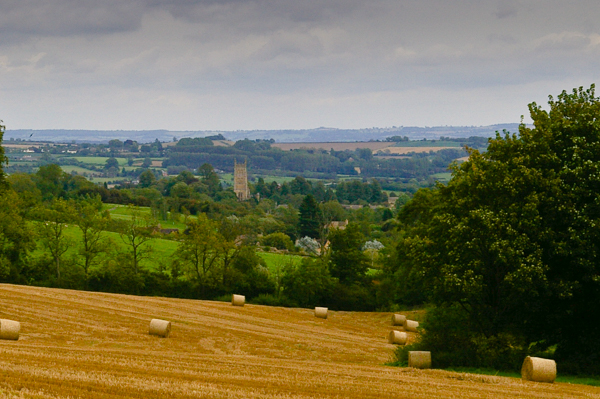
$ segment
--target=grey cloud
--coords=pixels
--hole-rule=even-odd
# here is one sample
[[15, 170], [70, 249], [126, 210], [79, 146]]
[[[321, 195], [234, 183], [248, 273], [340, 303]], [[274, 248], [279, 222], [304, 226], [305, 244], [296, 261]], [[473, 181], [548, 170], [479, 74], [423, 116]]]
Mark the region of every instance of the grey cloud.
[[509, 34], [500, 34], [495, 33], [488, 35], [488, 41], [491, 43], [499, 43], [504, 44], [513, 45], [517, 43], [517, 40], [513, 35]]
[[[143, 98], [146, 92], [160, 93], [158, 103], [175, 104], [181, 99], [219, 98], [225, 105], [230, 98], [263, 99], [252, 103], [255, 109], [271, 109], [267, 99], [285, 95], [291, 105], [296, 97], [327, 98], [332, 105], [341, 98], [352, 97], [357, 104], [380, 93], [401, 93], [424, 90], [432, 92], [456, 93], [462, 90], [491, 90], [508, 87], [522, 87], [546, 81], [564, 82], [570, 79], [588, 79], [596, 76], [600, 30], [595, 22], [580, 28], [580, 21], [600, 16], [600, 2], [583, 0], [578, 8], [556, 0], [485, 1], [467, 0], [449, 2], [445, 0], [373, 0], [369, 2], [354, 0], [189, 0], [98, 0], [94, 1], [64, 0], [0, 0], [0, 90], [30, 90], [50, 102], [55, 92], [62, 91], [66, 99], [94, 90], [112, 94], [117, 98]], [[108, 107], [90, 97], [90, 107]], [[16, 41], [9, 43], [9, 31]]]
[[539, 40], [536, 46], [536, 50], [541, 52], [572, 51], [580, 51], [589, 47], [591, 43], [590, 37], [579, 33], [567, 32], [561, 32], [563, 33], [549, 35]]
[[516, 6], [513, 0], [502, 0], [498, 2], [497, 8], [494, 14], [497, 18], [502, 19], [513, 17], [517, 15], [518, 11]]
[[4, 0], [0, 5], [0, 32], [14, 36], [21, 34], [28, 36], [61, 36], [81, 34], [102, 34], [129, 31], [137, 29], [140, 25], [144, 10], [142, 1], [97, 0], [89, 2], [84, 2], [76, 0], [48, 0], [44, 1], [26, 0]]

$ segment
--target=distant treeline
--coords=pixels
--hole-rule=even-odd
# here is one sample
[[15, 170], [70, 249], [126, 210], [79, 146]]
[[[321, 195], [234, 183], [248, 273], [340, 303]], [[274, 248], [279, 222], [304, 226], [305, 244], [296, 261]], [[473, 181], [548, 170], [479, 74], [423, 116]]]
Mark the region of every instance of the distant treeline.
[[190, 169], [196, 169], [206, 162], [223, 171], [232, 172], [235, 159], [239, 162], [247, 160], [249, 169], [256, 171], [266, 171], [277, 170], [298, 173], [311, 173], [330, 178], [336, 175], [359, 175], [366, 178], [373, 177], [391, 177], [424, 179], [433, 174], [447, 171], [448, 165], [452, 160], [467, 155], [463, 149], [451, 149], [434, 152], [414, 154], [398, 159], [385, 159], [374, 157], [371, 150], [367, 148], [343, 151], [303, 149], [290, 151], [285, 151], [271, 146], [271, 141], [240, 140], [230, 147], [214, 146], [211, 142], [204, 145], [196, 145], [196, 139], [185, 142], [191, 145], [179, 145], [167, 148], [164, 153], [166, 159], [163, 164], [164, 167], [175, 166], [184, 166]]

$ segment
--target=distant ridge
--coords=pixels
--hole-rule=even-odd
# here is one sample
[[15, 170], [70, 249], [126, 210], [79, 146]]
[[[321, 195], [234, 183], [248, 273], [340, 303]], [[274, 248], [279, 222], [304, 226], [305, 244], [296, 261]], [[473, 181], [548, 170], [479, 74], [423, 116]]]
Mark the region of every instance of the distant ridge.
[[292, 130], [196, 131], [142, 130], [96, 130], [36, 129], [5, 130], [4, 140], [14, 139], [29, 140], [41, 141], [60, 142], [73, 142], [106, 143], [113, 139], [125, 140], [130, 139], [142, 143], [152, 142], [157, 139], [162, 142], [166, 142], [185, 137], [203, 137], [220, 134], [230, 140], [253, 139], [273, 139], [277, 142], [344, 142], [382, 140], [392, 136], [405, 136], [412, 140], [429, 139], [438, 139], [442, 136], [454, 138], [475, 136], [492, 137], [496, 132], [505, 129], [510, 132], [517, 132], [519, 123], [509, 123], [483, 126], [392, 127], [384, 128], [352, 129], [341, 129], [322, 127], [314, 129]]

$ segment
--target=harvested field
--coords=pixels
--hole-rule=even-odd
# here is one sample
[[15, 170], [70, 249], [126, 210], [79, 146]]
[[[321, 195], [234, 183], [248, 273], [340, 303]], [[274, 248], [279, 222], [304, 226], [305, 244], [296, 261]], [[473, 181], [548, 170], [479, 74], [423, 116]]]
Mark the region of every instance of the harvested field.
[[216, 146], [222, 146], [229, 147], [234, 145], [235, 143], [235, 141], [223, 140], [213, 140], [213, 145]]
[[427, 153], [431, 151], [436, 152], [441, 150], [445, 150], [450, 149], [460, 150], [460, 148], [454, 147], [410, 147], [393, 147], [389, 146], [391, 147], [386, 147], [378, 151], [374, 152], [377, 155], [387, 155], [394, 154], [401, 155], [411, 153], [421, 153], [425, 152]]
[[390, 147], [396, 143], [390, 142], [309, 142], [299, 143], [275, 143], [271, 144], [271, 147], [275, 147], [287, 151], [295, 149], [321, 149], [329, 151], [333, 148], [336, 151], [352, 150], [353, 151], [359, 148], [369, 148], [374, 151]]
[[[551, 384], [524, 382], [519, 379], [428, 370], [405, 369], [382, 366], [394, 348], [386, 339], [390, 326], [390, 313], [330, 312], [328, 320], [314, 318], [313, 309], [293, 309], [248, 305], [234, 308], [230, 303], [142, 297], [7, 285], [0, 285], [0, 318], [21, 321], [20, 341], [0, 341], [0, 397], [11, 398], [330, 398], [531, 398], [600, 397], [600, 388], [557, 383]], [[148, 335], [148, 323], [153, 317], [172, 321], [172, 331], [168, 339]], [[408, 312], [408, 318], [418, 318], [420, 314]]]

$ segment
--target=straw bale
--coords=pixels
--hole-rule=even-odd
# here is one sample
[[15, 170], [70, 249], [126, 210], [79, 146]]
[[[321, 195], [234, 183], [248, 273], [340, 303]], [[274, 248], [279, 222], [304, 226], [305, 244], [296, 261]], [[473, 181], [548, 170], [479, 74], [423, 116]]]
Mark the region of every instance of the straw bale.
[[149, 330], [149, 335], [154, 335], [165, 338], [169, 336], [171, 329], [171, 322], [163, 320], [157, 319], [152, 319], [150, 323]]
[[413, 368], [426, 369], [431, 368], [431, 352], [427, 351], [409, 351], [408, 356], [408, 366]]
[[417, 327], [418, 329], [419, 324], [417, 321], [409, 320], [405, 320], [404, 324], [404, 328], [406, 331], [413, 332], [417, 332]]
[[527, 356], [524, 361], [521, 369], [522, 379], [531, 381], [553, 383], [556, 378], [557, 370], [555, 360]]
[[388, 342], [391, 344], [405, 345], [407, 342], [408, 335], [407, 333], [394, 330], [391, 330], [388, 336]]
[[235, 306], [244, 306], [245, 302], [245, 296], [243, 295], [238, 295], [234, 294], [233, 296], [232, 294], [232, 305]]
[[403, 326], [406, 320], [406, 316], [405, 315], [397, 314], [393, 314], [392, 317], [392, 326]]
[[20, 322], [4, 319], [0, 319], [0, 339], [5, 340], [18, 340], [19, 338], [20, 326]]
[[328, 313], [328, 308], [324, 307], [315, 307], [314, 314], [315, 312], [315, 317], [325, 319], [327, 319]]

